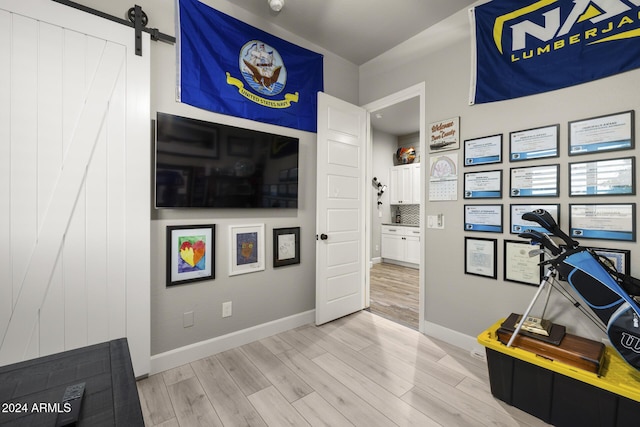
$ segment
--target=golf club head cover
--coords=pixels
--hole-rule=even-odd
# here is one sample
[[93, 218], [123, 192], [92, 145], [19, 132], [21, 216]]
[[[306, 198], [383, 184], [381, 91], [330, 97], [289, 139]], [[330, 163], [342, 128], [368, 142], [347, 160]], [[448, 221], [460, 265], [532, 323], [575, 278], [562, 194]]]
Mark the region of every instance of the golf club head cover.
[[555, 256], [560, 254], [562, 251], [551, 239], [547, 234], [542, 233], [535, 230], [528, 229], [523, 232], [517, 235], [522, 238], [529, 239], [533, 242], [539, 243], [545, 248], [551, 252], [551, 254]]
[[558, 237], [564, 241], [568, 248], [572, 249], [577, 247], [579, 243], [571, 238], [560, 229], [556, 222], [548, 211], [541, 209], [536, 209], [533, 211], [522, 214], [522, 219], [534, 222], [538, 224], [554, 235]]

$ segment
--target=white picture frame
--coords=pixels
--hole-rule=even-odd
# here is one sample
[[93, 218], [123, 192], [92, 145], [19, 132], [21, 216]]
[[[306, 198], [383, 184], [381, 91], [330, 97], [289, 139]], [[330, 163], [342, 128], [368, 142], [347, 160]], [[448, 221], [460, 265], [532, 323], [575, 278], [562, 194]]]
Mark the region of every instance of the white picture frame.
[[265, 243], [264, 224], [250, 224], [246, 225], [229, 225], [229, 276], [251, 273], [265, 270]]

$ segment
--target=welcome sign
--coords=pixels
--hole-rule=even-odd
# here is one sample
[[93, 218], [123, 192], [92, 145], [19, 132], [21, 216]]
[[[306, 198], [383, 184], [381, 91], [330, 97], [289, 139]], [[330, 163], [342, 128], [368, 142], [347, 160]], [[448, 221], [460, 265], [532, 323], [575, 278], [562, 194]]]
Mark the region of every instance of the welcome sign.
[[613, 75], [640, 67], [640, 0], [546, 0], [530, 1], [500, 0], [487, 3], [471, 9], [472, 32], [475, 40], [475, 68], [472, 72], [470, 104], [483, 103], [509, 99], [567, 87]]

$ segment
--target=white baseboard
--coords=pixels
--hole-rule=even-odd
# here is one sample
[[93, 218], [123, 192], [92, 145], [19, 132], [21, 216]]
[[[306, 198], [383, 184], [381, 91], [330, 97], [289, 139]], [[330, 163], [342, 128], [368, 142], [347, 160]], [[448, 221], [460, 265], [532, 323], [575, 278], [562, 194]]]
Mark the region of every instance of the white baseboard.
[[375, 257], [371, 259], [371, 264], [377, 264], [382, 263], [382, 258], [380, 257]]
[[420, 265], [418, 264], [405, 262], [403, 261], [396, 260], [385, 258], [384, 257], [381, 261], [389, 264], [393, 264], [401, 266], [410, 268], [419, 269]]
[[476, 337], [472, 337], [439, 325], [425, 321], [424, 324], [424, 334], [439, 339], [457, 347], [464, 349], [472, 353], [480, 353], [484, 354], [484, 348], [478, 342]]
[[315, 309], [269, 322], [225, 335], [196, 343], [151, 356], [150, 367], [150, 375], [171, 369], [221, 352], [301, 326], [315, 322]]

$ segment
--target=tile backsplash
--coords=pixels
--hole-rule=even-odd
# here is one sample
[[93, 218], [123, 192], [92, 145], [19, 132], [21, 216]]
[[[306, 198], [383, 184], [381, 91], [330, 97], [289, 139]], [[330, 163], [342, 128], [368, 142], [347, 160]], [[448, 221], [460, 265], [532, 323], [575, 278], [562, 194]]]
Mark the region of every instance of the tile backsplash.
[[395, 218], [398, 207], [400, 209], [401, 219], [401, 223], [405, 224], [420, 225], [420, 205], [391, 205], [391, 221], [395, 223]]

